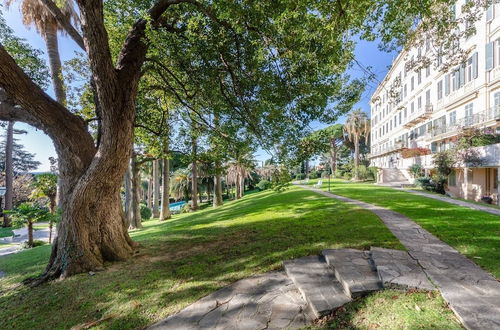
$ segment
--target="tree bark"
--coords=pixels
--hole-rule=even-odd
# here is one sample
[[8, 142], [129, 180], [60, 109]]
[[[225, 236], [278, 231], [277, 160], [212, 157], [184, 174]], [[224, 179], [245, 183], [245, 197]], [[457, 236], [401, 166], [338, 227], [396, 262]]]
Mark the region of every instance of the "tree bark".
[[[49, 211], [53, 216], [56, 212], [56, 196], [52, 195], [53, 196], [49, 196]], [[52, 242], [53, 223], [53, 218], [50, 218], [49, 223], [49, 244], [53, 243]]]
[[335, 139], [331, 139], [330, 142], [330, 163], [332, 174], [335, 176], [337, 164], [337, 158], [338, 148], [337, 143]]
[[130, 214], [131, 218], [130, 225], [131, 228], [142, 228], [142, 220], [140, 210], [140, 185], [141, 181], [140, 174], [140, 166], [135, 155], [133, 155], [131, 163], [131, 207]]
[[153, 205], [153, 179], [151, 176], [148, 180], [147, 195], [147, 207], [151, 209], [152, 209]]
[[218, 207], [223, 205], [222, 188], [222, 184], [221, 175], [219, 174], [220, 168], [220, 162], [216, 161], [215, 165], [216, 169], [216, 174], [214, 178], [214, 194], [213, 205], [214, 207]]
[[159, 165], [159, 161], [160, 160], [156, 159], [153, 162], [153, 198], [152, 209], [153, 217], [157, 219], [160, 215], [159, 205], [160, 197], [160, 184]]
[[359, 160], [359, 136], [357, 135], [355, 135], [354, 140], [355, 153], [354, 162], [354, 180], [359, 180], [358, 170]]
[[45, 29], [44, 34], [51, 73], [51, 77], [56, 99], [61, 105], [66, 105], [66, 95], [62, 72], [62, 68], [58, 46], [57, 27], [49, 24], [47, 28]]
[[29, 219], [27, 224], [28, 234], [28, 245], [30, 248], [33, 247], [33, 222], [30, 220]]
[[124, 207], [125, 219], [127, 227], [129, 228], [132, 223], [132, 214], [133, 216], [132, 207], [132, 198], [133, 194], [132, 185], [132, 176], [131, 161], [130, 159], [129, 164], [126, 173], [124, 177], [124, 184], [125, 194]]
[[[9, 121], [8, 123], [6, 135], [5, 156], [5, 184], [6, 188], [5, 199], [5, 210], [11, 210], [13, 205], [13, 179], [14, 175], [13, 170], [13, 147], [14, 121]], [[11, 227], [11, 222], [10, 218], [8, 214], [4, 213], [3, 227]]]
[[192, 206], [192, 210], [197, 210], [198, 208], [198, 183], [197, 164], [196, 160], [197, 154], [197, 142], [195, 137], [192, 137], [192, 189], [191, 194]]
[[171, 217], [171, 213], [169, 208], [170, 206], [169, 200], [170, 196], [170, 162], [166, 154], [163, 159], [162, 178], [163, 176], [162, 197], [160, 219], [162, 221], [172, 218]]

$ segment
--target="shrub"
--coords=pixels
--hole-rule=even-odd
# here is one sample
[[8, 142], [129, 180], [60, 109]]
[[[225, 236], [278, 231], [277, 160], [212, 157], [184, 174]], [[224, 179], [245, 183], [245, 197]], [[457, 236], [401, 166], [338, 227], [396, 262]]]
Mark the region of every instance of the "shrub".
[[36, 247], [41, 246], [47, 244], [47, 242], [40, 240], [33, 240], [32, 244], [33, 245], [29, 246], [29, 242], [27, 241], [22, 244], [22, 248], [25, 249], [33, 248]]
[[188, 213], [192, 211], [191, 209], [191, 205], [188, 203], [186, 203], [182, 208], [180, 212], [181, 213]]
[[442, 194], [445, 194], [445, 185], [447, 180], [446, 177], [440, 175], [436, 175], [432, 177], [421, 177], [416, 179], [416, 185], [419, 186], [428, 191], [434, 192]]
[[423, 176], [424, 170], [422, 166], [423, 165], [417, 164], [413, 164], [413, 165], [409, 167], [409, 171], [411, 176], [414, 178], [418, 178]]
[[378, 170], [378, 168], [376, 167], [368, 167], [367, 170], [367, 180], [375, 180], [377, 176]]
[[271, 183], [267, 180], [262, 180], [257, 184], [257, 188], [262, 191], [270, 188], [271, 187]]
[[323, 171], [321, 174], [321, 178], [326, 179], [324, 178], [328, 178], [330, 174], [329, 171]]
[[297, 173], [295, 179], [298, 180], [304, 180], [305, 178], [305, 174], [303, 173]]
[[145, 204], [141, 204], [140, 207], [141, 219], [144, 221], [151, 219], [152, 213], [151, 209], [146, 206]]
[[309, 178], [312, 179], [316, 179], [320, 177], [321, 173], [318, 171], [312, 171], [311, 173], [310, 171]]

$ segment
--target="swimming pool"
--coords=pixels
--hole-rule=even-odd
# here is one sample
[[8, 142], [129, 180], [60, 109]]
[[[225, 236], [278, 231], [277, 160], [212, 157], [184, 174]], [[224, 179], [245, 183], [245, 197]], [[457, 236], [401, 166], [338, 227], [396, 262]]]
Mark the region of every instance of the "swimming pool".
[[186, 203], [185, 201], [181, 201], [179, 202], [171, 203], [169, 208], [171, 212], [172, 211], [180, 211]]

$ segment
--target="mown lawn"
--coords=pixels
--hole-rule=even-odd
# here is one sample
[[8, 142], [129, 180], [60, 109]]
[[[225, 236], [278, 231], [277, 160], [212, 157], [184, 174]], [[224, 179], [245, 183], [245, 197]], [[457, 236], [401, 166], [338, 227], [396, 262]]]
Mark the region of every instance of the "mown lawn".
[[[269, 191], [250, 194], [239, 201], [229, 202], [218, 210], [209, 208], [195, 213], [179, 215], [167, 222], [147, 221], [144, 229], [131, 232], [133, 238], [141, 244], [140, 253], [130, 261], [109, 265], [106, 270], [93, 275], [81, 274], [62, 281], [57, 281], [35, 288], [28, 288], [18, 283], [23, 279], [41, 273], [49, 255], [49, 246], [43, 246], [0, 259], [0, 270], [7, 273], [6, 277], [0, 279], [0, 328], [11, 329], [62, 329], [97, 321], [93, 328], [102, 329], [140, 329], [178, 311], [187, 305], [228, 284], [251, 275], [281, 268], [281, 262], [286, 259], [317, 253], [322, 249], [348, 247], [366, 249], [372, 246], [401, 249], [401, 245], [374, 214], [293, 186], [282, 194]], [[442, 306], [436, 316], [428, 316], [431, 325], [455, 318], [438, 297], [429, 300]]]
[[[452, 246], [498, 278], [500, 278], [500, 216], [452, 204], [394, 189], [375, 185], [370, 183], [352, 183], [341, 180], [332, 180], [330, 186], [332, 193], [363, 201], [388, 208], [405, 215], [442, 240]], [[328, 190], [328, 181], [323, 180], [322, 190]], [[309, 184], [315, 184], [318, 180], [311, 180]]]

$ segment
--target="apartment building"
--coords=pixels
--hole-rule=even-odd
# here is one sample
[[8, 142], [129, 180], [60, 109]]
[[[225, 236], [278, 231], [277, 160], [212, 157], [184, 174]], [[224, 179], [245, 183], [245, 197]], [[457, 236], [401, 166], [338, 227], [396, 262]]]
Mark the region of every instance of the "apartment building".
[[[408, 70], [407, 62], [429, 51], [429, 43], [400, 53], [393, 63], [388, 73], [371, 98], [371, 116], [372, 117], [370, 164], [379, 168], [378, 183], [414, 182], [408, 170], [414, 164], [420, 164], [428, 174], [432, 173], [434, 166], [432, 159], [432, 154], [452, 147], [463, 128], [478, 128], [500, 135], [500, 4], [493, 4], [485, 11], [480, 20], [476, 22], [476, 33], [462, 41], [461, 48], [469, 51], [470, 57], [463, 63], [451, 68], [446, 73], [440, 70], [440, 58], [436, 58], [436, 63], [420, 70]], [[483, 160], [480, 166], [469, 168], [465, 164], [455, 169], [448, 179], [448, 193], [453, 196], [477, 201], [490, 198], [499, 205], [500, 157], [500, 144], [493, 144], [476, 148]], [[454, 6], [455, 15], [461, 15], [461, 8], [466, 0], [458, 0]], [[398, 92], [394, 98], [394, 89]]]

